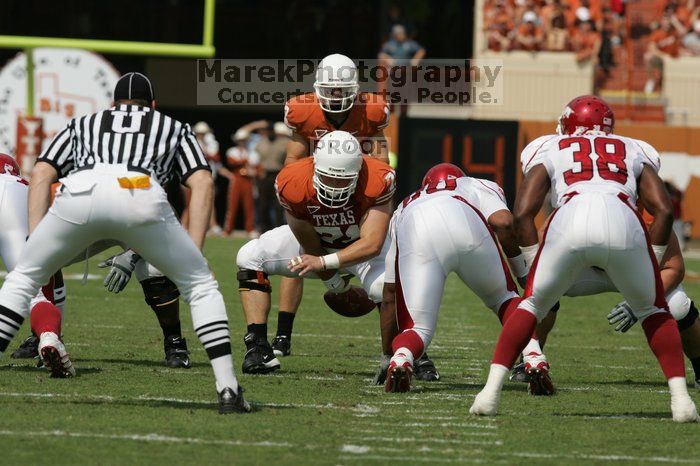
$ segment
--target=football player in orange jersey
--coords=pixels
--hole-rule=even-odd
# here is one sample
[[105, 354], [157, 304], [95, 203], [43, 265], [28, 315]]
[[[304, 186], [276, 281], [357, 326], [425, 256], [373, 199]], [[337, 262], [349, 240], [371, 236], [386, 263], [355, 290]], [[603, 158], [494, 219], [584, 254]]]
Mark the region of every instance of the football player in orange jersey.
[[[286, 165], [306, 157], [312, 153], [318, 139], [329, 132], [336, 130], [345, 130], [360, 140], [363, 152], [388, 163], [388, 146], [383, 132], [389, 121], [389, 108], [384, 98], [379, 94], [360, 92], [356, 67], [352, 60], [344, 55], [333, 54], [326, 57], [318, 64], [313, 92], [294, 97], [288, 101], [285, 107], [285, 123], [294, 131], [287, 147]], [[283, 277], [280, 284], [280, 295], [277, 332], [271, 344], [277, 357], [290, 355], [293, 323], [301, 301], [303, 292], [303, 281], [297, 278]], [[432, 362], [426, 357], [417, 364], [422, 369], [416, 373], [418, 378], [425, 376], [430, 380], [439, 377]]]
[[[392, 210], [392, 200], [395, 190], [395, 173], [387, 164], [362, 154], [358, 140], [345, 131], [334, 131], [321, 138], [314, 152], [313, 158], [306, 158], [284, 168], [277, 177], [277, 189], [280, 202], [286, 211], [287, 225], [268, 231], [259, 238], [249, 242], [238, 251], [237, 260], [241, 300], [248, 326], [248, 332], [245, 337], [247, 351], [243, 364], [243, 371], [249, 373], [265, 373], [278, 369], [280, 365], [267, 340], [267, 320], [270, 308], [270, 290], [269, 275], [278, 275], [322, 279], [329, 291], [336, 294], [344, 293], [350, 289], [347, 279], [339, 274], [351, 274], [357, 276], [372, 302], [370, 310], [381, 300], [384, 281], [384, 257], [388, 248], [387, 233]], [[382, 346], [385, 353], [391, 353], [391, 342], [396, 333], [395, 315], [382, 316]]]

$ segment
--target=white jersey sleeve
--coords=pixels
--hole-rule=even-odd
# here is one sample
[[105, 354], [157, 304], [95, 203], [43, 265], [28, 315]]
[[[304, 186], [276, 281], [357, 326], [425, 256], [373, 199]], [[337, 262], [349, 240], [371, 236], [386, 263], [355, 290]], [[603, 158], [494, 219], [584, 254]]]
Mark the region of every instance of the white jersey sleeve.
[[521, 153], [521, 167], [523, 174], [527, 175], [530, 169], [539, 164], [544, 164], [547, 168], [547, 158], [545, 157], [547, 150], [547, 143], [557, 138], [557, 135], [546, 135], [538, 138], [529, 143]]
[[[660, 157], [658, 152], [655, 148], [645, 141], [628, 138], [628, 148], [639, 151], [635, 159], [638, 163], [648, 166], [658, 173], [660, 166]], [[639, 171], [641, 174], [641, 167]]]
[[504, 193], [501, 187], [496, 183], [489, 180], [474, 178], [468, 178], [471, 182], [471, 187], [476, 199], [477, 204], [476, 206], [487, 220], [494, 212], [501, 210], [508, 210]]

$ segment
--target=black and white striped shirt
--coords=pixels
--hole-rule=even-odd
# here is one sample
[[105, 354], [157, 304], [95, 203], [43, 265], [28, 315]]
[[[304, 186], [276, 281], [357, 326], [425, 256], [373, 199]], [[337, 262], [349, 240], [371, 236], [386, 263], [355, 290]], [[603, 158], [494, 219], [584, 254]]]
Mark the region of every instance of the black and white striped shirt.
[[57, 134], [47, 149], [37, 160], [51, 164], [58, 172], [59, 178], [64, 177], [75, 171], [92, 167], [95, 163], [116, 164], [126, 164], [130, 169], [153, 174], [159, 183], [164, 184], [176, 174], [182, 182], [190, 175], [200, 169], [210, 169], [190, 125], [182, 123], [148, 107], [133, 105], [119, 105], [119, 106], [71, 120], [67, 126]]

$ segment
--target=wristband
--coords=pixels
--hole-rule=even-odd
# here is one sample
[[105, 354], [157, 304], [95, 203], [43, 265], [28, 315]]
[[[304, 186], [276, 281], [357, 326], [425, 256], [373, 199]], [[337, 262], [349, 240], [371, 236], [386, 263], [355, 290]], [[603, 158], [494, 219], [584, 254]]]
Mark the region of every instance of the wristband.
[[330, 254], [323, 256], [321, 256], [321, 260], [325, 270], [336, 270], [340, 268], [340, 262], [339, 257], [337, 253], [332, 253], [334, 254]]
[[520, 247], [523, 256], [528, 269], [532, 266], [537, 253], [539, 246], [538, 242], [536, 244], [529, 246], [524, 247]]
[[651, 246], [657, 261], [657, 264], [660, 266], [664, 255], [667, 249], [667, 245], [654, 245], [652, 244]]
[[508, 262], [513, 273], [517, 278], [524, 277], [528, 272], [528, 266], [526, 262], [523, 254], [519, 254], [519, 255], [511, 258], [507, 258]]

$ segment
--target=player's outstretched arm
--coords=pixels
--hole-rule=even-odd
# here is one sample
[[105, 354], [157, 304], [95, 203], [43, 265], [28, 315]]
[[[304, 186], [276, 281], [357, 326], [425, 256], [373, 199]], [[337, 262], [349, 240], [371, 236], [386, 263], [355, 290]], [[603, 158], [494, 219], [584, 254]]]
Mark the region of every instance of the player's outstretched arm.
[[487, 220], [489, 225], [496, 235], [503, 251], [509, 258], [519, 256], [521, 253], [515, 233], [513, 217], [512, 213], [509, 211], [504, 209], [495, 212], [489, 216]]
[[660, 262], [669, 240], [672, 229], [673, 221], [673, 209], [671, 201], [667, 191], [662, 181], [654, 169], [645, 166], [642, 171], [639, 180], [639, 186], [638, 190], [640, 199], [645, 207], [654, 218], [649, 228], [651, 242], [658, 260]]
[[514, 217], [515, 234], [521, 247], [532, 246], [538, 244], [538, 235], [535, 223], [535, 218], [542, 206], [550, 185], [548, 174], [543, 164], [534, 167], [529, 171], [519, 189], [517, 194], [513, 213]]
[[284, 164], [286, 166], [299, 160], [309, 155], [310, 153], [308, 141], [297, 133], [295, 131], [287, 144], [286, 153], [286, 158]]
[[369, 260], [379, 255], [385, 242], [392, 214], [392, 208], [390, 203], [370, 208], [367, 212], [360, 226], [360, 238], [349, 246], [337, 252], [339, 263], [339, 268], [352, 266]]
[[538, 165], [529, 170], [517, 193], [514, 209], [514, 224], [516, 237], [523, 253], [528, 267], [531, 265], [537, 250], [538, 240], [538, 232], [535, 223], [535, 218], [542, 206], [550, 186], [550, 181], [546, 168], [542, 165]]
[[51, 201], [51, 185], [58, 180], [58, 173], [52, 164], [43, 162], [39, 159], [32, 170], [31, 179], [29, 184], [28, 201], [28, 211], [29, 233], [30, 235], [48, 211]]
[[200, 250], [203, 248], [206, 233], [208, 229], [213, 206], [214, 192], [214, 185], [211, 173], [207, 170], [198, 170], [190, 175], [185, 181], [185, 185], [191, 189], [190, 210], [190, 216], [188, 226], [188, 233], [195, 244]]

